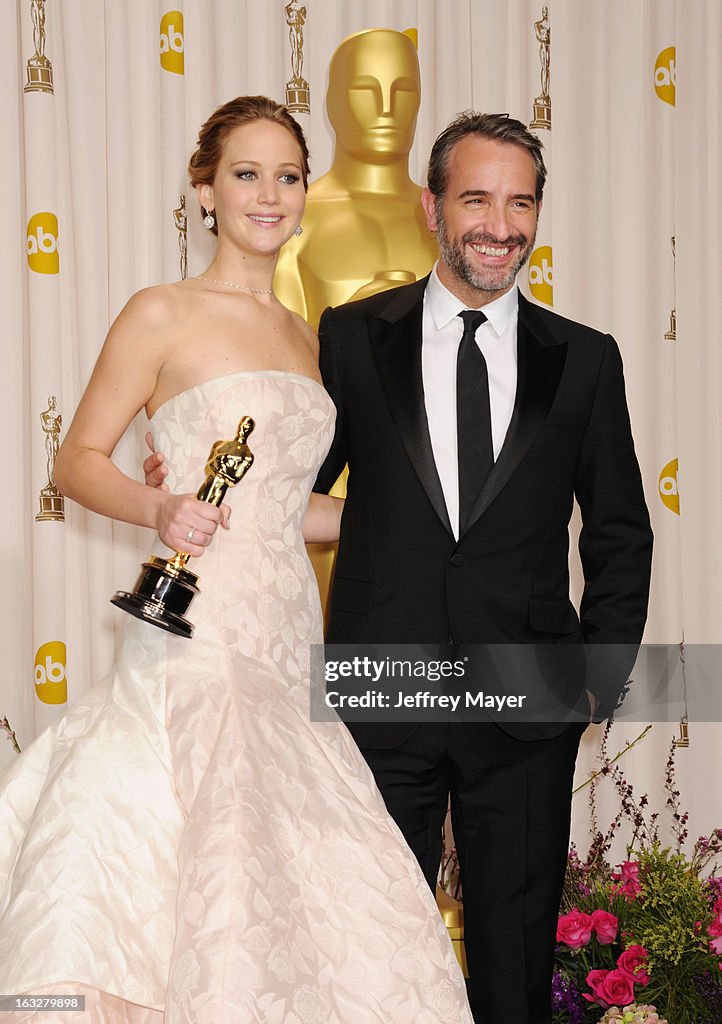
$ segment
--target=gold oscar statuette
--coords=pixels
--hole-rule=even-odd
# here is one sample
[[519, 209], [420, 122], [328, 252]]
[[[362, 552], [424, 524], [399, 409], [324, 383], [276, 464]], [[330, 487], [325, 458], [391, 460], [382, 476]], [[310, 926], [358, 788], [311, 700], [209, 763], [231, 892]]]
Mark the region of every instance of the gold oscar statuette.
[[45, 25], [46, 21], [45, 0], [31, 0], [31, 15], [33, 26], [33, 39], [35, 51], [26, 63], [27, 81], [24, 87], [25, 92], [39, 91], [53, 93], [53, 71], [51, 63], [45, 54], [46, 30]]
[[273, 285], [280, 300], [316, 328], [324, 309], [418, 280], [431, 271], [438, 249], [426, 225], [421, 202], [421, 189], [409, 175], [409, 157], [413, 144], [421, 94], [419, 59], [413, 40], [404, 33], [387, 29], [361, 31], [343, 40], [330, 59], [326, 111], [335, 136], [333, 161], [329, 171], [310, 185], [303, 221], [303, 236], [290, 239], [281, 250]]
[[[664, 334], [665, 340], [676, 341], [677, 337], [676, 332], [676, 303], [670, 314], [670, 330]], [[671, 241], [672, 251], [675, 268], [675, 279], [676, 277], [676, 236], [672, 236]], [[675, 282], [675, 293], [676, 291], [676, 280]]]
[[[170, 560], [153, 555], [145, 562], [133, 592], [117, 591], [110, 602], [134, 616], [179, 636], [192, 637], [194, 627], [185, 615], [195, 595], [199, 592], [197, 575], [188, 570], [186, 566], [191, 556], [179, 550]], [[229, 441], [219, 440], [213, 444], [205, 468], [205, 479], [196, 497], [217, 507], [222, 503], [228, 488], [236, 485], [251, 467], [254, 457], [246, 442], [255, 425], [251, 416], [244, 416], [239, 422], [235, 438]]]
[[48, 399], [48, 408], [40, 414], [41, 425], [45, 436], [47, 484], [40, 490], [40, 510], [35, 518], [37, 522], [48, 521], [64, 521], [64, 498], [54, 483], [54, 471], [55, 461], [58, 454], [62, 424], [62, 416], [57, 410], [57, 396], [51, 395]]
[[286, 84], [286, 105], [289, 110], [295, 112], [310, 113], [310, 88], [302, 73], [304, 56], [303, 51], [304, 38], [303, 31], [307, 15], [306, 6], [299, 0], [291, 0], [284, 7], [286, 22], [288, 26], [291, 51], [291, 78]]
[[179, 207], [173, 210], [174, 224], [178, 233], [180, 277], [182, 281], [187, 279], [187, 220], [186, 199], [185, 194], [179, 194]]
[[[412, 35], [389, 29], [372, 29], [356, 33], [343, 40], [332, 55], [328, 71], [327, 114], [335, 136], [333, 163], [329, 171], [310, 185], [303, 221], [303, 236], [291, 238], [281, 249], [273, 286], [280, 301], [306, 319], [315, 329], [324, 309], [416, 281], [431, 271], [438, 249], [426, 223], [421, 202], [421, 187], [410, 178], [409, 163], [421, 97], [420, 66]], [[315, 544], [308, 547], [325, 607], [329, 589], [336, 544]], [[345, 473], [330, 492], [337, 496], [345, 495]]]
[[529, 127], [533, 129], [542, 129], [551, 130], [551, 101], [549, 93], [550, 83], [550, 48], [551, 36], [548, 15], [548, 9], [545, 5], [542, 10], [542, 15], [540, 20], [534, 23], [535, 34], [538, 41], [541, 67], [541, 93], [534, 101], [534, 117]]

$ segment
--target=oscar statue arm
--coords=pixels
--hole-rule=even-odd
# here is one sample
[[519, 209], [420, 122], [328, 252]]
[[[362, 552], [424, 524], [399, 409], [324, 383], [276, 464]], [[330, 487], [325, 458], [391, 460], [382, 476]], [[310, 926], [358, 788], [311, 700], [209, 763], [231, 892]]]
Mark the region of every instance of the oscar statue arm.
[[320, 345], [319, 364], [324, 385], [336, 407], [336, 418], [334, 439], [328, 454], [320, 469], [313, 489], [318, 492], [327, 493], [336, 481], [347, 462], [347, 450], [345, 432], [343, 395], [337, 347], [338, 341], [337, 337], [338, 331], [335, 321], [337, 316], [332, 308], [327, 308], [321, 318], [319, 326], [319, 341]]

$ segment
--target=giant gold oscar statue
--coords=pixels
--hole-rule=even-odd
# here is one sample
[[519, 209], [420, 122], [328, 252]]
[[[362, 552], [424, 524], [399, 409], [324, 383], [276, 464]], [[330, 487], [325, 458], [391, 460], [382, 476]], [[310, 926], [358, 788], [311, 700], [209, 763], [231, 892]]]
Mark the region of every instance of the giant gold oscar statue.
[[[357, 33], [343, 40], [331, 58], [326, 103], [328, 117], [336, 135], [332, 168], [310, 186], [300, 237], [288, 241], [281, 253], [273, 285], [280, 301], [304, 316], [315, 329], [325, 308], [418, 280], [430, 271], [437, 252], [434, 240], [427, 230], [420, 200], [421, 188], [409, 177], [409, 159], [420, 101], [420, 73], [416, 48], [409, 35], [393, 30], [375, 29]], [[311, 545], [311, 554], [323, 601], [326, 605], [336, 545]], [[345, 495], [345, 474], [333, 488], [332, 494]]]

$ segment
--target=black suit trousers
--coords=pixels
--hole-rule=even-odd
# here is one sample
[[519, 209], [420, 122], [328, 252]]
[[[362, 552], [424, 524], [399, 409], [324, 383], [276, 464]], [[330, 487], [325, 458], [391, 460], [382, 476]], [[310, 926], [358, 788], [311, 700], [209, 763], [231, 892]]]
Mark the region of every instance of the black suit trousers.
[[420, 725], [400, 746], [389, 749], [362, 749], [388, 807], [412, 848], [433, 891], [436, 883], [441, 851], [440, 832], [451, 793], [452, 826], [461, 868], [464, 905], [465, 942], [470, 975], [467, 992], [476, 1024], [492, 1024], [502, 1020], [522, 1024], [551, 1024], [550, 991], [557, 918], [569, 840], [571, 793], [575, 759], [584, 725], [574, 724], [557, 737], [529, 742], [516, 740], [491, 723], [470, 725], [437, 723]]

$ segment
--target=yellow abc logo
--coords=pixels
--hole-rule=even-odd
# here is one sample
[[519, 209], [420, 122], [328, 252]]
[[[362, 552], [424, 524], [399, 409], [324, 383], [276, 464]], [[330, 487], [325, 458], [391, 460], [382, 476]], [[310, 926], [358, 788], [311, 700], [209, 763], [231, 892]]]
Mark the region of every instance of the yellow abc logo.
[[184, 25], [182, 11], [170, 11], [163, 15], [160, 24], [160, 63], [162, 68], [167, 71], [178, 74], [184, 74]]
[[678, 487], [678, 459], [673, 459], [663, 467], [660, 474], [658, 485], [660, 498], [665, 506], [678, 515], [680, 514], [680, 503]]
[[67, 702], [66, 653], [65, 643], [61, 641], [51, 641], [43, 644], [39, 647], [35, 656], [35, 688], [38, 698], [45, 704], [55, 705]]
[[529, 266], [529, 284], [532, 295], [538, 300], [550, 306], [553, 306], [553, 263], [551, 246], [541, 246], [534, 250], [531, 256]]
[[654, 74], [654, 84], [656, 93], [659, 98], [673, 106], [676, 104], [676, 47], [670, 46], [661, 51], [656, 60]]
[[55, 214], [48, 212], [39, 212], [29, 219], [27, 230], [27, 255], [29, 268], [37, 273], [50, 274], [59, 274], [58, 231], [58, 221]]

